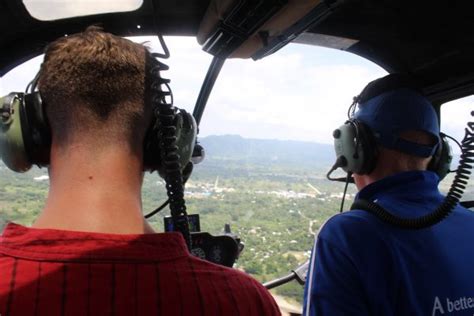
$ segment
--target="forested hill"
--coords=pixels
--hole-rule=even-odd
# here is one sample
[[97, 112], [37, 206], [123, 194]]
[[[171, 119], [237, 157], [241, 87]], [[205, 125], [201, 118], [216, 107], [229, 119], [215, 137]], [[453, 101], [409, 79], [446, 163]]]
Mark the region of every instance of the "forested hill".
[[[207, 152], [205, 160], [196, 166], [186, 186], [185, 196], [188, 213], [201, 215], [201, 230], [220, 235], [225, 224], [230, 224], [234, 233], [238, 235], [245, 244], [245, 249], [240, 256], [236, 266], [264, 282], [283, 276], [308, 259], [314, 240], [314, 234], [327, 219], [338, 212], [343, 194], [344, 183], [327, 181], [325, 175], [335, 160], [333, 146], [308, 142], [248, 139], [237, 136], [205, 136], [199, 140]], [[7, 169], [0, 160], [0, 230], [9, 221], [29, 226], [43, 209], [49, 186], [48, 170], [35, 167], [25, 173], [15, 173]], [[146, 173], [142, 190], [143, 209], [147, 212], [153, 210], [167, 199], [163, 180], [155, 173]], [[277, 294], [302, 302], [303, 287], [295, 281], [274, 290]], [[158, 232], [163, 230], [163, 217], [170, 213], [166, 210], [150, 219], [150, 223]], [[350, 205], [356, 191], [355, 186], [349, 186], [346, 205]], [[467, 186], [463, 200], [470, 200], [474, 198], [473, 186]], [[446, 192], [453, 178], [450, 174], [440, 188]]]
[[[245, 249], [240, 256], [236, 266], [264, 282], [283, 276], [308, 259], [314, 238], [314, 233], [338, 208], [343, 184], [327, 181], [324, 176], [334, 160], [333, 146], [308, 142], [249, 139], [229, 135], [203, 137], [199, 139], [206, 152], [205, 160], [196, 166], [186, 186], [185, 196], [187, 209], [190, 214], [201, 214], [201, 229], [215, 235], [221, 233], [225, 224], [230, 224], [234, 233], [238, 235], [245, 244]], [[34, 167], [27, 173], [15, 173], [9, 170], [0, 161], [0, 231], [10, 221], [29, 226], [43, 209], [49, 186], [48, 170]], [[143, 209], [147, 213], [163, 203], [166, 199], [165, 185], [156, 173], [146, 173], [142, 190]], [[296, 282], [292, 282], [273, 291], [278, 294], [302, 302], [303, 287]], [[148, 221], [158, 232], [163, 230], [163, 216], [170, 214], [167, 209]]]
[[266, 164], [285, 166], [311, 167], [325, 165], [330, 165], [334, 162], [335, 156], [333, 146], [329, 144], [321, 144], [312, 142], [281, 140], [255, 139], [250, 139], [244, 138], [238, 135], [225, 135], [221, 136], [209, 136], [198, 139], [206, 151], [206, 159], [243, 161], [260, 165], [268, 165]]

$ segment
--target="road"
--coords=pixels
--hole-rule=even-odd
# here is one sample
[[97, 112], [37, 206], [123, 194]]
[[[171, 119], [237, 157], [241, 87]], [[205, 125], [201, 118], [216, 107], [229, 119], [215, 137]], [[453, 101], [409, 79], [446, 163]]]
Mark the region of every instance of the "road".
[[314, 219], [314, 220], [307, 217], [302, 213], [298, 209], [298, 214], [303, 218], [309, 220], [309, 224], [308, 231], [311, 235], [316, 235], [317, 233], [318, 232], [313, 230], [313, 226], [314, 224], [320, 222], [316, 219]]

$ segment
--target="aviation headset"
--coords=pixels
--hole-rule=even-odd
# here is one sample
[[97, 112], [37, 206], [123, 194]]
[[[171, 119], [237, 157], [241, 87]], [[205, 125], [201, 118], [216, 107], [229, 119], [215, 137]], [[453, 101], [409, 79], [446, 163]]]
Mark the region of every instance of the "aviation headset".
[[[333, 132], [334, 143], [337, 159], [335, 167], [340, 167], [345, 171], [349, 173], [354, 173], [362, 175], [371, 173], [375, 167], [378, 157], [377, 143], [380, 141], [380, 136], [377, 131], [373, 131], [369, 126], [358, 119], [354, 117], [355, 107], [383, 94], [394, 90], [406, 88], [413, 90], [422, 95], [421, 91], [415, 81], [407, 75], [399, 74], [392, 74], [369, 83], [363, 90], [360, 95], [356, 97], [348, 112], [349, 120]], [[449, 171], [452, 156], [450, 146], [444, 134], [440, 133], [438, 145], [433, 149], [433, 147], [413, 143], [402, 139], [398, 139], [399, 145], [412, 154], [422, 157], [426, 157], [433, 156], [427, 169], [437, 173], [440, 179], [443, 179]]]
[[[0, 156], [7, 167], [16, 172], [26, 172], [34, 164], [40, 167], [48, 166], [50, 162], [51, 133], [45, 109], [48, 105], [42, 102], [40, 92], [35, 90], [39, 75], [32, 81], [30, 93], [21, 93], [13, 92], [0, 99]], [[149, 171], [157, 170], [162, 178], [166, 173], [166, 167], [163, 161], [163, 147], [170, 143], [170, 139], [174, 137], [173, 142], [174, 150], [173, 155], [182, 170], [188, 167], [196, 143], [197, 127], [194, 117], [185, 111], [174, 107], [170, 104], [166, 104], [165, 97], [173, 97], [168, 85], [169, 81], [160, 77], [158, 70], [167, 70], [168, 66], [160, 62], [147, 52], [146, 62], [145, 89], [145, 102], [153, 104], [153, 119], [146, 133], [144, 144], [144, 170]], [[168, 105], [168, 113], [162, 114], [156, 104]], [[161, 86], [166, 86], [168, 90], [162, 91]], [[160, 98], [153, 102], [152, 98]], [[158, 96], [156, 92], [162, 92]]]

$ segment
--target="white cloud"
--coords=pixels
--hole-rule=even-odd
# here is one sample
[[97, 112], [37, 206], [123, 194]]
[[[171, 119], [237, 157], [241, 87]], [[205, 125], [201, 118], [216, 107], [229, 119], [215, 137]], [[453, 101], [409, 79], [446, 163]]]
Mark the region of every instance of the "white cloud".
[[309, 47], [306, 54], [289, 50], [257, 62], [246, 60], [229, 60], [225, 66], [209, 101], [206, 119], [203, 123], [209, 122], [212, 127], [208, 129], [206, 123], [201, 130], [204, 135], [218, 132], [214, 122], [225, 127], [228, 133], [238, 133], [245, 136], [263, 138], [296, 139], [332, 143], [332, 131], [345, 121], [347, 110], [353, 97], [364, 87], [367, 82], [384, 74], [380, 69], [375, 71], [363, 65], [314, 63], [310, 50], [319, 48]]
[[[359, 93], [368, 82], [385, 74], [382, 69], [368, 61], [346, 52], [303, 45], [289, 45], [278, 53], [259, 61], [231, 59], [226, 62], [209, 99], [200, 129], [202, 136], [213, 134], [239, 134], [246, 137], [261, 138], [293, 139], [332, 143], [332, 131], [344, 123], [347, 117], [347, 110], [354, 96]], [[167, 37], [166, 41], [171, 51], [171, 59], [164, 61], [170, 66], [170, 70], [163, 73], [163, 77], [170, 78], [176, 106], [192, 111], [208, 67], [212, 59], [210, 55], [202, 51], [194, 38], [180, 37]], [[474, 101], [473, 97], [446, 104], [442, 108], [442, 130], [452, 134], [458, 138], [463, 130]], [[41, 61], [40, 57], [13, 70], [0, 80], [0, 91], [2, 95], [12, 91], [23, 91], [29, 81], [33, 78], [39, 67]], [[137, 42], [148, 42], [152, 49], [161, 52], [156, 36], [135, 38]]]
[[18, 92], [24, 92], [27, 85], [35, 76], [39, 70], [42, 60], [42, 56], [39, 56], [27, 62], [20, 65], [12, 70], [0, 79], [0, 90], [1, 96], [13, 91]]
[[[464, 98], [443, 104], [441, 108], [441, 131], [447, 134], [452, 137], [456, 138], [459, 142], [462, 140], [465, 134], [465, 130], [468, 121], [470, 122], [474, 121], [470, 113], [474, 110], [474, 96], [469, 96]], [[457, 148], [455, 144], [451, 143], [452, 148], [455, 153], [459, 153], [459, 149]]]

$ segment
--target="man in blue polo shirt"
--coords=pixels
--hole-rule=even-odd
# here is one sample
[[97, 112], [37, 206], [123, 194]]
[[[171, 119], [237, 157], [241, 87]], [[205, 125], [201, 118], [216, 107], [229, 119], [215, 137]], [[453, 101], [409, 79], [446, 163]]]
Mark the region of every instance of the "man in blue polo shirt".
[[[305, 292], [304, 315], [474, 315], [474, 213], [460, 206], [456, 206], [450, 215], [440, 222], [427, 228], [412, 230], [396, 227], [381, 220], [365, 210], [353, 210], [334, 216], [322, 227], [314, 246]], [[356, 198], [374, 202], [396, 216], [404, 218], [416, 218], [433, 212], [443, 201], [444, 197], [438, 190], [439, 176], [429, 168], [430, 160], [440, 144], [438, 118], [430, 102], [413, 88], [396, 87], [377, 93], [359, 102], [358, 109], [347, 124], [354, 128], [356, 146], [367, 146], [363, 151], [354, 153], [356, 157], [365, 155], [362, 166], [356, 166], [353, 176], [359, 192]], [[390, 81], [392, 76], [388, 76], [376, 82]]]

